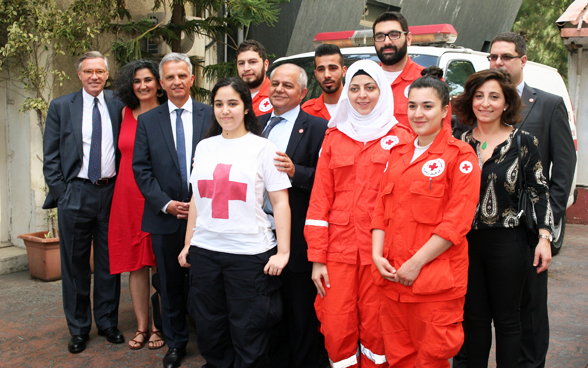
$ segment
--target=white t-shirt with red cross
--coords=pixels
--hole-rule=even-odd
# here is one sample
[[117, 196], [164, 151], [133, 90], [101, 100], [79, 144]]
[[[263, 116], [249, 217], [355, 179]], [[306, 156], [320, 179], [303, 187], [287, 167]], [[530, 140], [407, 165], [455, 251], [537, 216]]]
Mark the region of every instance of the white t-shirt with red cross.
[[265, 252], [277, 245], [269, 220], [262, 208], [264, 191], [273, 192], [291, 187], [287, 174], [278, 171], [274, 164], [277, 148], [270, 140], [248, 133], [242, 137], [234, 139], [227, 139], [219, 135], [201, 141], [196, 148], [194, 164], [190, 180], [197, 212], [196, 226], [191, 241], [191, 245], [209, 250], [233, 254], [255, 255]]

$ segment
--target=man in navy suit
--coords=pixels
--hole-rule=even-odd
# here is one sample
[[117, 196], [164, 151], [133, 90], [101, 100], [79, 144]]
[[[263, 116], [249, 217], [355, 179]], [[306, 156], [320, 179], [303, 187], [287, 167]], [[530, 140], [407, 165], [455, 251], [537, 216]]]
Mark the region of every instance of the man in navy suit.
[[184, 245], [189, 204], [192, 193], [189, 182], [192, 159], [196, 145], [205, 135], [211, 121], [212, 111], [211, 107], [192, 100], [190, 96], [190, 88], [193, 83], [192, 66], [186, 54], [170, 53], [160, 61], [160, 82], [168, 97], [168, 102], [139, 116], [138, 121], [135, 146], [132, 166], [137, 184], [146, 201], [142, 223], [142, 230], [152, 234], [152, 242], [161, 284], [162, 326], [169, 349], [163, 360], [163, 367], [178, 367], [185, 355], [188, 338], [188, 331], [185, 315], [186, 300], [184, 291], [186, 279], [186, 269], [179, 265], [178, 256]]
[[309, 368], [318, 367], [318, 323], [314, 307], [314, 301], [316, 297], [316, 288], [311, 278], [312, 265], [307, 258], [307, 244], [304, 237], [303, 231], [315, 174], [315, 170], [328, 122], [322, 118], [313, 116], [301, 110], [300, 104], [307, 92], [307, 75], [303, 69], [293, 64], [284, 64], [275, 69], [270, 75], [269, 99], [274, 108], [274, 112], [258, 117], [264, 129], [263, 134], [277, 145], [276, 164], [278, 170], [287, 172], [293, 186], [289, 190], [289, 199], [292, 221], [290, 260], [280, 276], [283, 285], [281, 289], [284, 305], [283, 321], [276, 328], [271, 350], [272, 367], [296, 368], [301, 367]]
[[63, 300], [64, 310], [71, 337], [67, 349], [72, 353], [79, 353], [86, 348], [92, 321], [90, 299], [91, 271], [89, 263], [92, 241], [94, 252], [94, 318], [100, 335], [105, 336], [110, 343], [124, 343], [123, 334], [117, 329], [120, 292], [120, 275], [110, 275], [107, 235], [111, 203], [118, 166], [119, 156], [116, 148], [121, 120], [122, 102], [113, 98], [112, 91], [102, 91], [109, 74], [108, 60], [98, 51], [90, 51], [81, 56], [77, 63], [77, 72], [83, 86], [82, 90], [52, 100], [48, 111], [43, 143], [44, 158], [43, 171], [49, 191], [43, 209], [58, 208]]

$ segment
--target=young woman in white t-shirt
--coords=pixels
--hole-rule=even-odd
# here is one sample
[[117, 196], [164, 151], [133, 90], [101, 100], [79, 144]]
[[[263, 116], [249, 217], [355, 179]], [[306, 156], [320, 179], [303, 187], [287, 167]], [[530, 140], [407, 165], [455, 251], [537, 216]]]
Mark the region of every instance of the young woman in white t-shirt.
[[[212, 90], [211, 97], [215, 116], [208, 134], [197, 146], [190, 181], [193, 189], [184, 248], [178, 257], [181, 267], [190, 267], [190, 288], [188, 308], [197, 325], [198, 335], [197, 341], [201, 354], [212, 367], [251, 367], [259, 365], [265, 358], [272, 329], [281, 317], [282, 307], [279, 291], [280, 283], [278, 276], [288, 262], [290, 247], [290, 211], [288, 199], [288, 189], [291, 185], [287, 175], [274, 167], [275, 144], [260, 136], [262, 129], [253, 111], [250, 93], [244, 82], [235, 78], [221, 79]], [[272, 205], [276, 231], [275, 237], [263, 208], [263, 197], [266, 190]]]

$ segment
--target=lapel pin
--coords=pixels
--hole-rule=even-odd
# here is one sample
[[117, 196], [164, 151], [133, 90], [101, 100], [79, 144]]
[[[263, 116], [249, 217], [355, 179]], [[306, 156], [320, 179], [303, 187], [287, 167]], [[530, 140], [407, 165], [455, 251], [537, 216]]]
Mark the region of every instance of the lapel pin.
[[533, 103], [535, 101], [533, 100], [535, 99], [531, 98], [530, 97], [529, 102]]
[[301, 135], [304, 131], [304, 129], [300, 129], [299, 132]]

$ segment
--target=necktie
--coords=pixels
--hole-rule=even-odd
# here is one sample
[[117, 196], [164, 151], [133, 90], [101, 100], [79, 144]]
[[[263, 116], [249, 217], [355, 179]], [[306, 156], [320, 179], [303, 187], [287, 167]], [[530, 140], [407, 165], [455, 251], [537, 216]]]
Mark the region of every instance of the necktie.
[[90, 153], [88, 171], [88, 177], [94, 185], [101, 177], [101, 148], [102, 134], [101, 117], [98, 105], [99, 99], [94, 97], [94, 103], [92, 113], [92, 129]]
[[267, 138], [268, 138], [271, 131], [275, 126], [283, 120], [285, 120], [283, 118], [278, 116], [275, 116], [271, 118], [270, 122], [266, 127], [263, 132], [263, 136]]
[[181, 115], [184, 109], [176, 109], [177, 118], [176, 121], [176, 146], [178, 161], [180, 168], [181, 177], [182, 181], [182, 200], [185, 200], [188, 195], [187, 180], [186, 158], [185, 141], [184, 129], [182, 120]]

